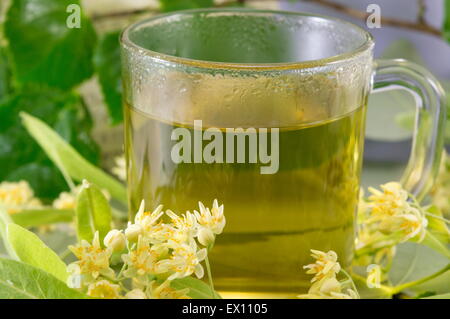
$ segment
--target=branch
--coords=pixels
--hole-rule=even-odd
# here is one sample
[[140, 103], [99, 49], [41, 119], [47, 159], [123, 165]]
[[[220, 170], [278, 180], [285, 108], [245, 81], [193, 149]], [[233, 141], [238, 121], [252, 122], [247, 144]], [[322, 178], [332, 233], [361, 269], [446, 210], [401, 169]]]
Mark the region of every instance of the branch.
[[[435, 36], [442, 37], [443, 33], [439, 29], [435, 28], [427, 23], [424, 18], [425, 8], [425, 3], [423, 0], [419, 0], [418, 22], [412, 22], [390, 18], [381, 17], [381, 24], [389, 26], [402, 28], [430, 34]], [[350, 16], [361, 20], [366, 21], [370, 14], [364, 11], [362, 11], [328, 0], [302, 0], [304, 1], [313, 3], [336, 10]], [[147, 9], [143, 9], [121, 12], [98, 15], [93, 15], [92, 20], [99, 20], [107, 18], [115, 18], [148, 13], [158, 13], [158, 8], [149, 8]], [[232, 0], [228, 1], [225, 1], [215, 5], [215, 7], [226, 7], [234, 4], [243, 5], [241, 4], [252, 2], [251, 0]]]
[[[421, 19], [417, 22], [412, 22], [390, 18], [381, 17], [381, 24], [396, 27], [427, 33], [432, 35], [441, 37], [442, 35], [441, 30], [437, 29], [430, 25], [426, 23], [425, 19]], [[315, 3], [327, 7], [331, 8], [335, 10], [346, 14], [352, 17], [362, 20], [366, 21], [370, 14], [366, 12], [351, 8], [344, 5], [327, 0], [306, 0], [304, 1]], [[420, 11], [425, 10], [421, 6]], [[420, 13], [421, 15], [424, 13]]]

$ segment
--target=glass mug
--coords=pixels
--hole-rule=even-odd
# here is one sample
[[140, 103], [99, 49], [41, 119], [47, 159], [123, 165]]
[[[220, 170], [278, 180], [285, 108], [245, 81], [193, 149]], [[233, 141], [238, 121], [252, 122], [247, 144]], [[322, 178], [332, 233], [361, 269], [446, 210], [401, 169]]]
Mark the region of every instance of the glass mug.
[[[126, 160], [131, 219], [144, 198], [147, 210], [152, 210], [160, 204], [178, 213], [196, 209], [199, 201], [210, 207], [215, 198], [224, 204], [227, 223], [222, 234], [218, 236], [210, 255], [215, 286], [225, 297], [290, 297], [308, 289], [310, 277], [301, 267], [311, 262], [310, 249], [336, 251], [344, 268], [350, 265], [353, 255], [356, 218], [368, 96], [372, 89], [407, 89], [418, 97], [415, 135], [411, 157], [402, 181], [406, 189], [419, 196], [425, 194], [433, 182], [443, 144], [444, 94], [437, 80], [423, 68], [403, 60], [373, 61], [373, 40], [370, 34], [358, 26], [337, 19], [301, 13], [235, 9], [180, 11], [147, 19], [128, 27], [121, 36], [123, 68]], [[183, 138], [185, 149], [178, 149], [181, 160], [173, 156], [174, 148]], [[213, 140], [220, 142], [207, 158], [206, 149]]]

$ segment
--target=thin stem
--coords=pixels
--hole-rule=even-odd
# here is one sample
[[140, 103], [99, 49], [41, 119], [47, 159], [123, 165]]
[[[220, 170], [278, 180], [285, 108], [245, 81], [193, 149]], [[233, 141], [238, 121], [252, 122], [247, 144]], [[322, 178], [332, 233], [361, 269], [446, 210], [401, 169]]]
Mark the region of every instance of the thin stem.
[[[419, 21], [413, 22], [391, 18], [381, 17], [381, 24], [413, 30], [426, 33], [437, 36], [441, 37], [442, 35], [441, 30], [437, 29], [423, 21]], [[369, 14], [364, 11], [361, 11], [347, 6], [339, 3], [333, 2], [329, 0], [304, 0], [306, 1], [327, 7], [331, 8], [337, 11], [342, 12], [352, 17], [363, 20], [366, 20]]]
[[341, 272], [345, 274], [345, 275], [348, 279], [349, 280], [354, 291], [360, 300], [361, 298], [354, 282], [351, 276], [343, 269], [341, 269]]
[[[382, 284], [381, 283], [377, 289], [383, 290], [384, 292], [390, 296], [394, 295], [393, 294], [393, 292], [392, 287], [387, 286]], [[357, 279], [362, 282], [366, 282], [366, 278], [357, 274], [353, 273], [352, 276], [353, 277]]]
[[205, 259], [205, 261], [209, 283], [211, 290], [211, 294], [212, 292], [213, 299], [216, 299], [216, 296], [213, 281], [212, 277], [210, 264], [209, 261], [208, 254]]
[[60, 259], [63, 260], [70, 255], [71, 251], [69, 249], [65, 249], [61, 254], [59, 254]]
[[393, 287], [392, 288], [393, 295], [394, 294], [396, 294], [408, 288], [424, 283], [441, 275], [450, 270], [450, 264], [447, 265], [442, 269], [431, 275], [425, 277], [421, 279], [403, 284]]
[[[450, 224], [450, 220], [447, 219], [441, 216], [436, 215], [429, 212], [425, 210], [426, 209], [422, 207], [416, 197], [410, 193], [408, 193], [409, 196], [416, 208], [420, 209], [424, 214], [432, 217], [442, 221], [446, 223]], [[427, 206], [427, 210], [429, 207], [431, 206]]]
[[117, 276], [117, 279], [119, 280], [123, 279], [121, 277], [123, 272], [125, 269], [127, 265], [125, 262], [122, 267]]
[[448, 224], [450, 224], [450, 220], [447, 219], [441, 216], [436, 215], [428, 212], [426, 211], [424, 211], [424, 214], [432, 217], [442, 221]]

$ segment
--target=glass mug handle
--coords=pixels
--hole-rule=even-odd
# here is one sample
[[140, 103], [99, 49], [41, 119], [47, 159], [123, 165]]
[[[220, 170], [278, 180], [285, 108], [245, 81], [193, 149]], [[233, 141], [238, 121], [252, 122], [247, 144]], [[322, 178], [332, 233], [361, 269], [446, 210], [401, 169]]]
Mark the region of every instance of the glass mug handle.
[[395, 59], [397, 60], [379, 60], [375, 61], [375, 72], [373, 92], [396, 89], [405, 89], [413, 94], [416, 99], [416, 113], [414, 133], [411, 154], [403, 176], [401, 182], [404, 188], [414, 195], [420, 200], [425, 196], [432, 186], [440, 165], [441, 154], [443, 149], [444, 137], [444, 128], [446, 116], [446, 108], [445, 93], [439, 82], [429, 71], [418, 65], [405, 60]]

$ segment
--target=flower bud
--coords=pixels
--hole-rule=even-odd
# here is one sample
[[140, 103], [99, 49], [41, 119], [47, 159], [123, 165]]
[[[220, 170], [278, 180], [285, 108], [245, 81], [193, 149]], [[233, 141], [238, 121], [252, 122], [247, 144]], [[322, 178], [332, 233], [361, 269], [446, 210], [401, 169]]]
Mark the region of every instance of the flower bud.
[[138, 224], [133, 224], [129, 223], [128, 226], [125, 231], [125, 235], [127, 239], [131, 242], [133, 242], [137, 241], [139, 236], [142, 232], [142, 227]]
[[104, 240], [104, 244], [106, 247], [111, 249], [112, 251], [117, 252], [124, 250], [126, 245], [126, 240], [125, 236], [121, 231], [114, 229], [113, 229], [105, 236]]
[[203, 246], [208, 247], [212, 244], [213, 244], [215, 240], [215, 236], [213, 232], [208, 228], [204, 227], [200, 227], [199, 231], [198, 232], [198, 240]]

